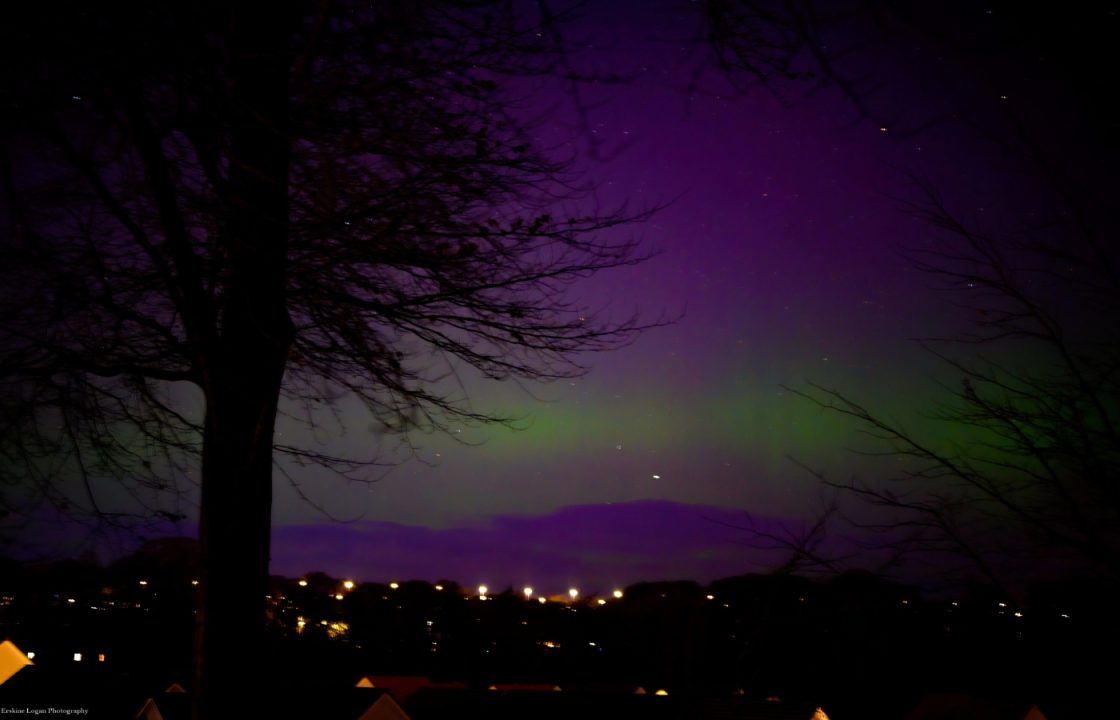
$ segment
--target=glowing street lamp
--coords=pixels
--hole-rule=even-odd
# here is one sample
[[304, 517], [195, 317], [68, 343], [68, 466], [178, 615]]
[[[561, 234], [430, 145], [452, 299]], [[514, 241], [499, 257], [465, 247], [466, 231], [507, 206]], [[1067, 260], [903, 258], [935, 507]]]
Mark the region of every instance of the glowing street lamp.
[[547, 599], [543, 596], [539, 596], [537, 600], [539, 604], [543, 605], [547, 603]]
[[477, 589], [480, 598], [485, 599], [488, 592], [488, 587], [485, 585], [479, 585]]
[[534, 593], [534, 589], [529, 586], [523, 587], [523, 593], [526, 599], [531, 599]]
[[576, 600], [579, 596], [579, 590], [574, 587], [568, 590], [568, 594], [572, 601]]
[[615, 599], [621, 599], [623, 596], [623, 591], [619, 589], [615, 589], [612, 594]]
[[348, 579], [343, 582], [343, 587], [348, 591], [353, 589], [355, 585], [353, 581]]
[[300, 579], [297, 584], [301, 587], [307, 587], [309, 582], [305, 579]]
[[334, 598], [339, 601], [343, 600], [344, 596], [340, 593], [336, 593], [338, 594], [335, 594]]
[[389, 583], [389, 588], [395, 590], [399, 588], [399, 583], [398, 583], [394, 581]]

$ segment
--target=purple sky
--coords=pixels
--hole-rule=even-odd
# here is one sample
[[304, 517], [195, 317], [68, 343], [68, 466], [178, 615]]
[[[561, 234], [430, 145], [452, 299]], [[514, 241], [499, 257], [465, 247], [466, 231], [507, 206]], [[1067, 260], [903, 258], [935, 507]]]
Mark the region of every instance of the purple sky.
[[[594, 371], [576, 381], [526, 387], [470, 382], [472, 401], [484, 409], [523, 417], [520, 430], [464, 427], [452, 437], [415, 437], [419, 460], [406, 461], [374, 484], [350, 484], [311, 468], [289, 468], [311, 499], [352, 524], [333, 525], [278, 479], [274, 513], [273, 572], [292, 574], [318, 569], [368, 580], [448, 577], [466, 584], [612, 584], [664, 577], [706, 579], [759, 569], [760, 557], [713, 517], [734, 525], [745, 511], [760, 517], [808, 518], [821, 506], [818, 482], [790, 457], [840, 479], [875, 473], [875, 465], [848, 452], [863, 441], [850, 424], [788, 394], [779, 386], [814, 381], [851, 393], [894, 418], [920, 425], [938, 366], [909, 339], [953, 331], [967, 322], [900, 256], [899, 248], [924, 242], [930, 228], [906, 214], [901, 201], [914, 196], [905, 174], [918, 173], [943, 189], [950, 204], [969, 215], [995, 218], [1018, 207], [1023, 192], [982, 129], [1007, 106], [1029, 114], [1025, 96], [1040, 81], [1038, 68], [993, 58], [968, 64], [920, 34], [899, 35], [854, 55], [843, 68], [857, 75], [870, 70], [882, 86], [867, 98], [877, 117], [860, 119], [852, 103], [833, 87], [812, 93], [793, 85], [782, 103], [764, 90], [734, 94], [710, 67], [692, 89], [693, 70], [706, 62], [691, 39], [700, 26], [686, 3], [594, 3], [571, 32], [577, 67], [634, 73], [629, 83], [582, 87], [587, 124], [580, 124], [573, 98], [557, 80], [534, 89], [526, 113], [541, 118], [540, 141], [575, 157], [576, 167], [598, 186], [598, 201], [640, 207], [670, 204], [643, 224], [616, 231], [639, 234], [658, 255], [640, 266], [592, 278], [578, 288], [579, 299], [600, 312], [681, 315], [676, 324], [649, 332], [629, 347], [589, 359]], [[328, 449], [362, 455], [382, 442], [355, 408], [342, 404], [348, 431], [328, 440]], [[945, 18], [982, 39], [1000, 20], [977, 5]], [[282, 423], [282, 437], [304, 440], [304, 431]], [[960, 114], [916, 133], [911, 129], [954, 112]]]
[[[275, 530], [273, 572], [295, 577], [314, 567], [336, 576], [381, 579], [419, 578], [433, 581], [450, 578], [468, 588], [484, 584], [498, 592], [510, 585], [517, 591], [525, 584], [547, 594], [561, 594], [574, 585], [586, 594], [601, 593], [651, 578], [709, 580], [768, 567], [776, 556], [744, 546], [743, 531], [759, 521], [740, 511], [659, 501], [571, 506], [540, 516], [497, 515], [473, 525], [442, 529], [403, 525], [385, 521], [284, 526]], [[771, 521], [765, 527], [780, 527]]]
[[[542, 142], [560, 145], [598, 186], [598, 200], [640, 207], [672, 202], [647, 222], [621, 231], [639, 234], [659, 255], [637, 267], [596, 277], [578, 290], [587, 305], [609, 313], [682, 314], [678, 323], [648, 333], [630, 347], [592, 358], [593, 372], [579, 380], [528, 389], [479, 383], [472, 388], [476, 404], [524, 417], [523, 430], [464, 428], [461, 436], [480, 445], [464, 447], [442, 437], [417, 438], [423, 462], [407, 462], [370, 487], [351, 486], [301, 470], [305, 489], [334, 515], [373, 523], [334, 529], [290, 491], [278, 487], [275, 568], [285, 571], [328, 567], [366, 578], [448, 575], [468, 583], [484, 576], [497, 587], [543, 577], [557, 583], [663, 577], [708, 577], [757, 569], [757, 559], [728, 533], [703, 532], [690, 507], [722, 508], [765, 516], [808, 517], [820, 507], [821, 490], [791, 457], [842, 478], [870, 470], [846, 449], [860, 441], [849, 424], [783, 392], [780, 386], [812, 380], [846, 389], [899, 417], [916, 417], [936, 366], [908, 339], [952, 329], [958, 323], [899, 254], [900, 246], [920, 242], [927, 228], [904, 213], [899, 197], [909, 194], [903, 171], [923, 172], [980, 207], [993, 173], [978, 169], [985, 144], [959, 126], [947, 125], [906, 136], [859, 117], [850, 102], [832, 89], [809, 96], [794, 86], [786, 104], [761, 91], [735, 95], [711, 72], [698, 93], [686, 90], [694, 45], [669, 4], [633, 25], [630, 11], [593, 8], [577, 29], [586, 36], [580, 67], [636, 71], [637, 78], [621, 85], [582, 87], [580, 99], [589, 110], [583, 128], [564, 87], [545, 87], [533, 95], [548, 114], [541, 127]], [[910, 47], [886, 46], [862, 62], [897, 61], [876, 101], [904, 128], [966, 99], [965, 90], [945, 98], [951, 72], [916, 70], [925, 80], [919, 89], [908, 72]], [[336, 442], [352, 451], [371, 440], [357, 428]], [[526, 546], [518, 532], [536, 527], [550, 542]], [[662, 532], [667, 507], [686, 518], [671, 534]], [[611, 527], [611, 513], [625, 513], [626, 523]], [[673, 553], [652, 539], [672, 537]]]

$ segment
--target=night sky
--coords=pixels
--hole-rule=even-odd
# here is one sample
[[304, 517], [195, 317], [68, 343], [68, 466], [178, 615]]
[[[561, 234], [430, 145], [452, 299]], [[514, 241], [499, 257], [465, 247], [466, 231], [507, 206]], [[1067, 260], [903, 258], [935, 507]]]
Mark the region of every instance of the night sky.
[[[584, 378], [545, 385], [496, 384], [466, 379], [474, 406], [519, 418], [516, 427], [462, 427], [453, 436], [413, 436], [417, 455], [370, 484], [348, 483], [313, 468], [288, 467], [312, 499], [346, 524], [333, 524], [277, 478], [272, 572], [293, 575], [317, 569], [365, 580], [452, 578], [466, 585], [532, 585], [554, 593], [573, 583], [592, 589], [661, 578], [710, 579], [762, 569], [767, 559], [743, 545], [746, 514], [797, 525], [820, 509], [825, 494], [801, 463], [839, 480], [876, 473], [876, 462], [849, 452], [866, 444], [852, 424], [782, 390], [811, 381], [843, 390], [889, 416], [948, 440], [954, 432], [923, 417], [942, 369], [912, 339], [951, 333], [970, 321], [900, 251], [929, 241], [930, 228], [909, 214], [904, 202], [916, 197], [907, 175], [921, 175], [942, 190], [951, 206], [974, 218], [1016, 213], [1032, 190], [1000, 156], [993, 138], [1008, 107], [1023, 115], [1048, 92], [1046, 62], [1009, 44], [989, 58], [964, 60], [917, 32], [887, 38], [853, 55], [844, 71], [875, 76], [866, 118], [834, 86], [818, 90], [794, 83], [778, 98], [764, 88], [736, 92], [710, 67], [694, 41], [699, 20], [678, 3], [635, 6], [594, 3], [570, 32], [581, 48], [573, 57], [580, 68], [634, 73], [626, 83], [582, 86], [577, 99], [560, 80], [530, 82], [524, 114], [539, 120], [538, 138], [597, 185], [597, 202], [639, 208], [666, 205], [648, 221], [611, 231], [639, 235], [656, 255], [643, 264], [586, 280], [574, 291], [589, 310], [623, 318], [636, 310], [651, 320], [675, 318], [624, 348], [585, 359], [593, 368]], [[1001, 17], [981, 4], [936, 17], [979, 43], [1002, 41]], [[394, 440], [375, 434], [357, 409], [341, 406], [349, 428], [328, 447], [360, 454]], [[1048, 123], [1075, 122], [1060, 101], [1046, 106]], [[281, 423], [283, 438], [305, 439], [306, 431]], [[834, 41], [854, 41], [860, 33], [847, 28]]]

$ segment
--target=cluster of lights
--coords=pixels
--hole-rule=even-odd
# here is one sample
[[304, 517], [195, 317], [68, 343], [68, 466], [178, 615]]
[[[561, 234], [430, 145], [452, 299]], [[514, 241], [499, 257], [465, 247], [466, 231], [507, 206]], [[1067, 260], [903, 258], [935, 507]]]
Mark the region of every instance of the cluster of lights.
[[[654, 692], [654, 696], [660, 696], [664, 697], [669, 695], [668, 691], [664, 689], [659, 689]], [[644, 687], [638, 687], [634, 692], [634, 694], [639, 695], [646, 695], [647, 693]]]
[[[543, 595], [538, 595], [534, 587], [526, 585], [521, 591], [526, 601], [535, 599], [541, 604], [546, 604], [548, 599]], [[488, 586], [481, 583], [477, 588], [477, 596], [483, 600], [489, 599], [490, 593]], [[578, 600], [581, 594], [579, 589], [575, 587], [570, 587], [567, 592], [570, 601], [574, 602]], [[341, 584], [344, 591], [351, 591], [356, 587], [356, 583], [351, 579], [346, 579]], [[614, 599], [621, 599], [624, 594], [622, 589], [614, 589], [611, 594]], [[309, 587], [309, 581], [305, 578], [300, 578], [297, 582], [298, 586], [304, 588]], [[400, 583], [396, 581], [390, 581], [387, 586], [392, 590], [400, 589]], [[445, 587], [441, 584], [435, 584], [432, 588], [438, 592], [444, 591]], [[337, 600], [342, 600], [344, 596], [340, 593], [334, 593], [333, 597]], [[605, 605], [607, 601], [603, 599], [597, 599], [596, 604]], [[148, 585], [148, 580], [140, 580], [140, 585], [144, 586]], [[192, 585], [199, 585], [199, 580], [192, 580]], [[709, 600], [714, 598], [708, 596]]]
[[[533, 586], [527, 585], [521, 589], [521, 593], [525, 600], [531, 601], [535, 598], [540, 605], [548, 602], [546, 595], [538, 595], [536, 590]], [[489, 587], [483, 583], [476, 587], [477, 597], [481, 600], [488, 600], [491, 596]], [[566, 591], [570, 602], [575, 602], [581, 597], [581, 591], [576, 587], [571, 587]], [[624, 595], [623, 590], [619, 589], [614, 589], [611, 594], [614, 599], [621, 599]], [[606, 605], [608, 600], [599, 598], [595, 601], [598, 606]], [[442, 585], [435, 585], [434, 589], [440, 592], [444, 589]], [[397, 583], [390, 583], [390, 588], [397, 589]]]

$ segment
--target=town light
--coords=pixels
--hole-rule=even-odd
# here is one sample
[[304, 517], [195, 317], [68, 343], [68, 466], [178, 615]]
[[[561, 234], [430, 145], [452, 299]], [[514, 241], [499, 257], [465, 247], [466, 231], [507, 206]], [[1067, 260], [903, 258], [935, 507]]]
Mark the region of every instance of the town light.
[[623, 596], [623, 591], [619, 589], [615, 589], [612, 594], [615, 599], [621, 599]]
[[538, 597], [538, 603], [542, 605], [547, 603], [547, 599], [543, 596], [539, 596], [541, 597]]
[[529, 586], [523, 587], [523, 593], [526, 599], [531, 599], [534, 593], [534, 589]]
[[573, 587], [568, 590], [569, 597], [573, 600], [577, 599], [579, 595], [579, 590]]
[[305, 579], [300, 579], [297, 584], [301, 587], [307, 587], [309, 582]]
[[390, 589], [391, 589], [395, 590], [399, 588], [399, 583], [395, 582], [390, 582], [389, 585]]
[[343, 582], [343, 587], [348, 591], [353, 589], [354, 588], [354, 584], [353, 580], [347, 580]]
[[340, 601], [344, 598], [343, 594], [339, 593], [334, 596], [336, 600]]
[[81, 662], [82, 660], [82, 653], [78, 652], [77, 652], [73, 654], [73, 661], [76, 662]]
[[479, 585], [477, 589], [479, 597], [483, 598], [487, 595], [488, 591], [488, 587], [485, 585]]

